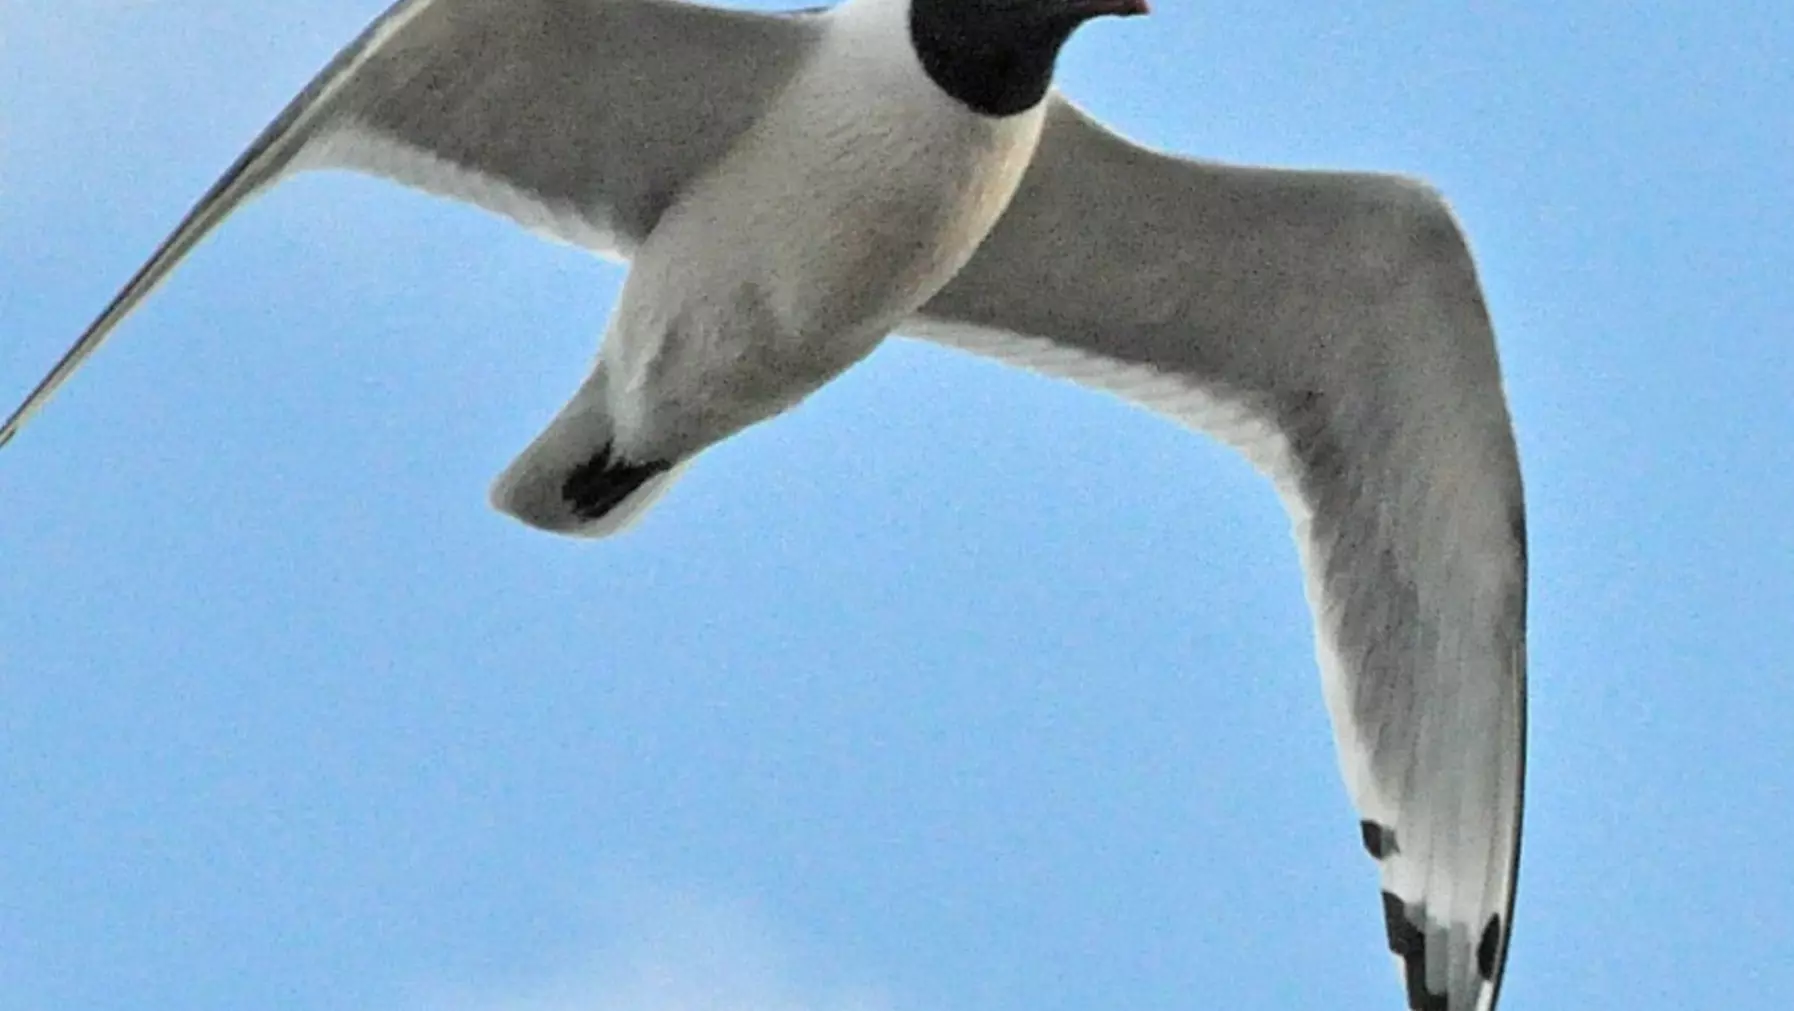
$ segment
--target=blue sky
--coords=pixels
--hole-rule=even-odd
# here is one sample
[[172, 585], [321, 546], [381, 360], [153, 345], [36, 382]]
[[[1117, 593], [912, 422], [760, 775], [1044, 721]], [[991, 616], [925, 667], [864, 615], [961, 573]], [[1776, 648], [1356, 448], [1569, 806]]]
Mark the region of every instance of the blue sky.
[[[313, 1009], [527, 1011], [1085, 1011], [1094, 1007], [1399, 1008], [1370, 865], [1334, 767], [1293, 550], [1272, 491], [1229, 451], [1116, 401], [931, 347], [896, 341], [793, 414], [714, 449], [630, 536], [588, 545], [534, 534], [486, 509], [486, 483], [543, 425], [586, 368], [622, 271], [473, 211], [351, 176], [293, 181], [228, 223], [0, 459], [0, 1010]], [[1162, 0], [1154, 17], [1093, 27], [1068, 50], [1060, 84], [1145, 143], [1230, 160], [1402, 170], [1443, 187], [1472, 235], [1499, 329], [1530, 507], [1532, 740], [1523, 888], [1504, 1007], [1785, 1008], [1793, 996], [1794, 654], [1794, 208], [1786, 169], [1794, 150], [1794, 14], [1774, 4], [1279, 4]], [[0, 11], [0, 387], [21, 395], [244, 144], [383, 4], [357, 0], [292, 5], [61, 0]]]

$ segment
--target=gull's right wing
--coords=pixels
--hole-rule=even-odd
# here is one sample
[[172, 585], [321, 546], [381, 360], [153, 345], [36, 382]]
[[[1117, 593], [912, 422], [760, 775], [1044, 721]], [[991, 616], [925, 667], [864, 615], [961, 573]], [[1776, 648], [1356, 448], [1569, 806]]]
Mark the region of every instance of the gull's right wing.
[[821, 18], [724, 10], [665, 0], [402, 0], [384, 13], [328, 65], [231, 166], [0, 428], [2, 447], [122, 321], [216, 225], [252, 196], [299, 170], [336, 167], [364, 171], [492, 210], [534, 230], [611, 255], [627, 257], [694, 177], [718, 160], [779, 94], [821, 35]]
[[1167, 156], [1134, 145], [1055, 97], [1037, 155], [1014, 201], [969, 264], [904, 328], [912, 333], [1114, 393], [1221, 437], [1243, 451], [1275, 482], [1292, 517], [1305, 568], [1322, 678], [1346, 786], [1358, 810], [1363, 844], [1379, 865], [1385, 927], [1415, 1011], [1493, 1011], [1506, 959], [1517, 877], [1524, 773], [1526, 544], [1521, 480], [1492, 331], [1469, 252], [1444, 202], [1427, 188], [1392, 177], [1234, 167]]

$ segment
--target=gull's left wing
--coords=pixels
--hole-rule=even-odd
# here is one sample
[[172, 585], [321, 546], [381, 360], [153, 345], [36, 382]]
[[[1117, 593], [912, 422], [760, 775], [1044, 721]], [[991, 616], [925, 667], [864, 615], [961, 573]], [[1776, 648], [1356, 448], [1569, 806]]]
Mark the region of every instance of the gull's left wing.
[[1144, 150], [1109, 132], [1055, 95], [1038, 155], [1008, 211], [968, 266], [903, 330], [1120, 395], [1229, 441], [1274, 479], [1293, 521], [1315, 620], [1318, 659], [1345, 782], [1360, 815], [1362, 843], [1380, 866], [1386, 928], [1413, 1010], [1491, 1011], [1497, 999], [1511, 928], [1520, 839], [1525, 733], [1525, 538], [1520, 475], [1491, 330], [1470, 256], [1448, 209], [1430, 189], [1391, 177], [1250, 169], [1188, 161]]
[[713, 8], [675, 0], [399, 0], [330, 63], [228, 169], [0, 429], [1, 447], [206, 234], [248, 199], [301, 169], [333, 167], [364, 171], [503, 214], [531, 229], [611, 255], [627, 257], [691, 181], [723, 156], [776, 98], [821, 37], [822, 19], [814, 14], [776, 15]]

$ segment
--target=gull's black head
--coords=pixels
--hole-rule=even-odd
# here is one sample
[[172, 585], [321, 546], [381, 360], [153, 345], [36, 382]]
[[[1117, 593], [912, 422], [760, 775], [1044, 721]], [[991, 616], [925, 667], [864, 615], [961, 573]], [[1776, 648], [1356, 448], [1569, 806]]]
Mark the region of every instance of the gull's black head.
[[976, 111], [991, 116], [1009, 116], [1025, 111], [1039, 103], [1050, 87], [1054, 65], [1061, 46], [1080, 25], [1100, 16], [1128, 16], [1148, 13], [1147, 0], [912, 0], [909, 17], [911, 38], [925, 70], [944, 91]]

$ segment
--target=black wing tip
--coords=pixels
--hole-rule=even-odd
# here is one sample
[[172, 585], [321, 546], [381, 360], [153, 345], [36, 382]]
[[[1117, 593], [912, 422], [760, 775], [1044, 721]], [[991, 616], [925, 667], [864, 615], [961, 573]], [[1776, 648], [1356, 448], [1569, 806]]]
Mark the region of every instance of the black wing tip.
[[1393, 893], [1384, 890], [1382, 895], [1389, 946], [1392, 953], [1402, 960], [1404, 969], [1404, 982], [1410, 1011], [1451, 1011], [1448, 996], [1431, 992], [1426, 985], [1426, 933], [1408, 912], [1405, 903]]
[[1497, 972], [1497, 956], [1501, 947], [1502, 932], [1501, 928], [1502, 918], [1499, 914], [1493, 914], [1486, 923], [1478, 943], [1476, 951], [1478, 972], [1485, 981], [1493, 982]]
[[1367, 853], [1374, 859], [1380, 861], [1391, 855], [1399, 852], [1396, 833], [1393, 828], [1371, 820], [1361, 820], [1360, 825], [1362, 841]]
[[[1403, 961], [1405, 986], [1411, 1011], [1450, 1011], [1449, 996], [1429, 991], [1425, 981], [1426, 952], [1427, 948], [1424, 908], [1411, 913], [1405, 903], [1393, 893], [1384, 890], [1382, 897], [1390, 951]], [[1477, 969], [1482, 981], [1494, 986], [1500, 973], [1505, 937], [1502, 914], [1492, 914], [1482, 928], [1475, 951]]]

